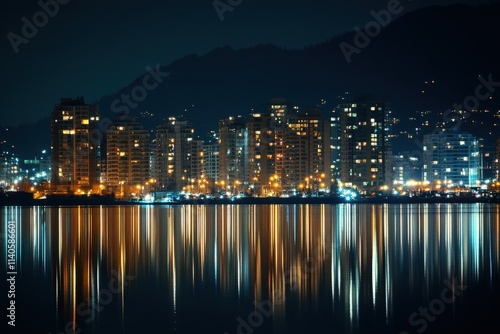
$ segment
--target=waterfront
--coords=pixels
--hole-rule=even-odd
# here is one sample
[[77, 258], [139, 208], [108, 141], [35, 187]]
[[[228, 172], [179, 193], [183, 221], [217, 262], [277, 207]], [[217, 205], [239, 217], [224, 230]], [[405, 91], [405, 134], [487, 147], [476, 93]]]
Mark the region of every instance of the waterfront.
[[[500, 294], [500, 206], [493, 204], [387, 204], [375, 205], [340, 204], [336, 205], [232, 205], [49, 207], [9, 207], [0, 209], [2, 220], [2, 244], [6, 246], [6, 228], [9, 221], [17, 223], [17, 235], [16, 332], [53, 333], [65, 332], [98, 333], [174, 332], [237, 333], [354, 333], [447, 332], [470, 332], [480, 322], [493, 321], [498, 307], [493, 304]], [[2, 247], [2, 266], [6, 266], [6, 247]], [[421, 307], [431, 311], [427, 316], [419, 314]]]

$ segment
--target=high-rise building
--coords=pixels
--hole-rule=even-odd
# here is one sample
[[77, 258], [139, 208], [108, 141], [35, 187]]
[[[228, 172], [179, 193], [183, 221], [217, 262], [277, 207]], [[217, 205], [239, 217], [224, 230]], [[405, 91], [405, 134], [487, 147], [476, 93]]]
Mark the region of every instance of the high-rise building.
[[156, 136], [156, 190], [166, 192], [181, 192], [188, 184], [191, 165], [190, 157], [191, 151], [191, 142], [194, 136], [194, 131], [192, 123], [181, 117], [180, 118], [170, 117], [168, 122], [157, 127]]
[[324, 120], [319, 109], [309, 109], [295, 114], [289, 118], [288, 130], [286, 135], [285, 172], [283, 190], [308, 190], [329, 189], [331, 184], [330, 167], [331, 160], [330, 155], [330, 124]]
[[226, 190], [237, 193], [246, 191], [248, 186], [248, 130], [244, 119], [240, 116], [236, 117], [230, 117], [227, 119], [220, 120], [219, 125], [219, 185]]
[[264, 195], [264, 190], [263, 186], [266, 186], [271, 176], [275, 175], [275, 132], [273, 127], [274, 121], [270, 112], [265, 112], [261, 113], [252, 113], [247, 124], [248, 130], [248, 159], [249, 167], [248, 169], [249, 175], [248, 179], [251, 187], [256, 194]]
[[188, 173], [189, 185], [193, 188], [190, 190], [196, 190], [196, 193], [206, 193], [209, 187], [208, 182], [206, 175], [206, 170], [205, 155], [204, 148], [202, 140], [192, 140], [190, 143], [190, 154], [189, 152], [190, 167]]
[[479, 161], [478, 180], [491, 182], [492, 180], [496, 178], [497, 173], [496, 150], [496, 143], [488, 141], [483, 138], [478, 138], [479, 148]]
[[46, 151], [44, 150], [40, 159], [40, 169], [41, 177], [46, 180], [50, 182], [51, 174], [51, 157], [46, 155]]
[[218, 137], [215, 131], [210, 132], [210, 139], [204, 143], [203, 147], [205, 160], [205, 168], [206, 176], [210, 181], [213, 185], [218, 180], [219, 158], [219, 150]]
[[285, 99], [276, 98], [271, 100], [271, 103], [267, 107], [268, 114], [270, 114], [270, 126], [274, 136], [274, 155], [275, 159], [274, 166], [274, 173], [281, 179], [285, 179], [285, 159], [286, 143], [285, 143], [288, 127], [287, 129], [288, 118], [291, 110]]
[[424, 135], [423, 152], [424, 163], [423, 168], [423, 175], [424, 181], [428, 181], [432, 183], [439, 182], [446, 184], [469, 186], [475, 186], [478, 179], [479, 161], [479, 145], [477, 139], [470, 134], [453, 129], [447, 129], [438, 133], [426, 135]]
[[7, 151], [2, 151], [4, 152], [0, 152], [0, 187], [7, 187], [16, 181], [20, 174], [19, 162], [19, 158], [14, 154]]
[[53, 190], [60, 193], [87, 193], [91, 191], [95, 193], [99, 192], [99, 164], [98, 160], [99, 142], [96, 142], [92, 131], [97, 129], [99, 118], [98, 110], [96, 105], [90, 105], [85, 103], [83, 97], [74, 99], [61, 99], [60, 104], [55, 105], [52, 114], [51, 127], [52, 171], [51, 184]]
[[121, 197], [128, 197], [132, 194], [142, 194], [144, 188], [150, 177], [149, 166], [150, 161], [149, 142], [149, 132], [135, 119], [129, 118], [122, 120], [116, 121], [111, 124], [106, 135], [107, 153], [107, 183], [108, 191], [116, 194]]
[[421, 180], [421, 171], [419, 158], [399, 154], [401, 155], [395, 155], [392, 157], [393, 173], [393, 185], [404, 185], [410, 180]]
[[331, 160], [330, 167], [331, 175], [330, 173], [331, 181], [332, 182], [340, 180], [341, 176], [341, 132], [340, 128], [341, 122], [341, 117], [342, 111], [338, 109], [333, 109], [330, 119], [330, 154]]
[[[150, 159], [149, 166], [150, 177], [155, 181], [157, 177], [156, 172], [157, 172], [156, 165], [157, 152], [156, 151], [156, 138], [155, 138], [149, 142], [149, 155]], [[154, 183], [152, 186], [154, 189]]]
[[497, 175], [497, 180], [500, 180], [500, 137], [497, 141]]
[[391, 112], [388, 103], [381, 101], [376, 101], [363, 98], [358, 98], [349, 103], [341, 104], [338, 108], [340, 114], [340, 127], [341, 147], [340, 151], [341, 169], [341, 181], [346, 186], [354, 186], [365, 191], [375, 191], [385, 186], [391, 186], [393, 182], [391, 160], [392, 152], [389, 139], [390, 129], [389, 116]]
[[286, 139], [288, 131], [288, 122], [290, 115], [296, 112], [285, 99], [279, 98], [274, 98], [270, 103], [265, 105], [262, 112], [251, 114], [248, 124], [249, 144], [249, 173], [248, 178], [250, 186], [255, 193], [263, 195], [271, 177], [279, 180], [279, 183], [284, 183], [286, 176], [285, 168], [286, 158]]

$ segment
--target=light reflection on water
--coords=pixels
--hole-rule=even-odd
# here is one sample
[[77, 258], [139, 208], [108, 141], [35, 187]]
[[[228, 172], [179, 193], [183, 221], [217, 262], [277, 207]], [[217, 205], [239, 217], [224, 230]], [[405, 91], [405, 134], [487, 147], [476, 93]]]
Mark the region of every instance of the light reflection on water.
[[[127, 333], [151, 330], [185, 333], [195, 330], [219, 333], [275, 332], [300, 333], [305, 330], [331, 332], [417, 331], [407, 321], [410, 314], [439, 296], [446, 280], [496, 293], [500, 266], [499, 206], [482, 204], [418, 205], [345, 205], [194, 206], [164, 207], [141, 206], [119, 207], [31, 208], [1, 208], [3, 236], [8, 220], [16, 221], [18, 228], [17, 254], [19, 258], [18, 319], [20, 327], [38, 332]], [[248, 316], [257, 309], [253, 304], [268, 302], [272, 314], [250, 322]], [[449, 308], [453, 323], [460, 302], [466, 300], [465, 296]], [[246, 328], [240, 327], [239, 317], [248, 324]]]

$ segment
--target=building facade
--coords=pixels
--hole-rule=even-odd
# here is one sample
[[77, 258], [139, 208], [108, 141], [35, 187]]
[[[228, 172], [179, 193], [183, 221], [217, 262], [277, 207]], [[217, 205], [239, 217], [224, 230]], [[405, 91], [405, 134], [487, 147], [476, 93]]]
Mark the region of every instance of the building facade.
[[452, 129], [448, 129], [434, 134], [424, 135], [423, 154], [424, 161], [423, 168], [423, 180], [432, 183], [440, 182], [444, 184], [449, 184], [465, 186], [475, 186], [478, 179], [479, 163], [479, 145], [477, 139], [470, 134]]
[[261, 113], [252, 113], [247, 124], [248, 130], [248, 161], [249, 165], [248, 170], [249, 175], [248, 178], [250, 185], [255, 194], [264, 195], [265, 188], [271, 176], [275, 175], [276, 158], [275, 133], [273, 126], [274, 122], [270, 112], [265, 112]]
[[130, 118], [125, 120], [116, 121], [111, 124], [106, 135], [106, 151], [107, 157], [106, 169], [107, 167], [106, 181], [107, 191], [115, 194], [121, 197], [129, 197], [133, 194], [142, 194], [146, 185], [150, 178], [150, 173], [149, 166], [150, 162], [149, 141], [149, 132], [135, 119]]
[[389, 116], [390, 111], [389, 103], [362, 98], [358, 98], [349, 103], [339, 105], [338, 110], [340, 114], [340, 132], [341, 142], [340, 149], [341, 171], [341, 181], [346, 186], [356, 187], [364, 191], [371, 192], [379, 190], [383, 187], [393, 185], [391, 157], [392, 153], [391, 144], [389, 140], [390, 128]]
[[329, 190], [331, 181], [330, 170], [331, 159], [330, 142], [330, 124], [324, 120], [319, 109], [309, 109], [290, 116], [288, 123], [288, 127], [286, 137], [285, 170], [284, 185], [283, 190], [308, 190], [315, 191], [320, 189]]
[[283, 99], [276, 98], [271, 100], [271, 102], [267, 107], [267, 113], [270, 118], [270, 128], [274, 136], [273, 140], [274, 152], [274, 174], [284, 181], [286, 173], [285, 169], [286, 139], [288, 131], [288, 126], [289, 116], [291, 112], [289, 104]]
[[[209, 183], [207, 179], [206, 172], [206, 164], [204, 148], [202, 140], [192, 140], [190, 144], [190, 154], [189, 152], [190, 167], [188, 171], [188, 175], [189, 181], [188, 185], [191, 187], [190, 191], [196, 191], [196, 193], [207, 193], [209, 189]], [[184, 190], [188, 190], [187, 188]]]
[[0, 152], [0, 188], [6, 188], [16, 181], [20, 175], [19, 158], [14, 154], [7, 151]]
[[191, 165], [190, 157], [191, 153], [191, 142], [194, 136], [194, 130], [191, 122], [181, 118], [170, 117], [167, 123], [157, 127], [156, 136], [156, 190], [163, 192], [180, 192], [188, 185]]
[[333, 109], [330, 118], [330, 152], [331, 161], [330, 165], [331, 177], [331, 183], [341, 179], [341, 133], [340, 129], [341, 119], [341, 111], [338, 107], [337, 109]]
[[498, 139], [497, 142], [497, 175], [497, 180], [499, 180], [500, 178], [500, 139]]
[[52, 190], [58, 193], [71, 194], [87, 193], [92, 192], [99, 193], [99, 181], [100, 171], [98, 157], [100, 143], [96, 141], [93, 131], [97, 129], [99, 118], [98, 110], [96, 105], [85, 104], [83, 97], [73, 99], [61, 99], [61, 103], [54, 106], [51, 121], [51, 147], [52, 151], [51, 184]]
[[421, 180], [422, 171], [421, 170], [421, 160], [417, 157], [413, 157], [405, 155], [395, 155], [392, 157], [393, 175], [393, 184], [396, 186], [401, 186], [407, 184], [408, 181], [413, 180]]
[[221, 189], [235, 193], [243, 192], [247, 191], [248, 185], [248, 130], [244, 119], [240, 116], [236, 117], [231, 117], [219, 121], [219, 173], [218, 182]]
[[219, 158], [219, 152], [218, 137], [212, 141], [204, 143], [203, 147], [205, 160], [205, 169], [206, 175], [209, 180], [213, 184], [218, 180]]

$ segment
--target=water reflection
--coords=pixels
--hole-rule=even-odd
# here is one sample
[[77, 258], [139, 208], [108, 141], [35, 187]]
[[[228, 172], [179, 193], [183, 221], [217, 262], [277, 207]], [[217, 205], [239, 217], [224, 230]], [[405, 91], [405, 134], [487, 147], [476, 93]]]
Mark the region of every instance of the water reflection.
[[[4, 234], [7, 221], [17, 221], [18, 228], [19, 276], [23, 278], [18, 297], [19, 303], [40, 300], [36, 311], [40, 319], [36, 326], [20, 313], [21, 326], [46, 332], [113, 332], [135, 333], [140, 330], [160, 329], [164, 332], [202, 330], [206, 332], [298, 332], [314, 329], [318, 331], [357, 332], [414, 330], [406, 320], [410, 313], [438, 296], [447, 279], [472, 287], [481, 286], [492, 290], [500, 275], [499, 206], [480, 204], [423, 205], [313, 205], [140, 207], [10, 208], [2, 209]], [[254, 305], [270, 306], [269, 314]], [[262, 319], [247, 317], [258, 310]], [[25, 312], [33, 313], [28, 305]]]

